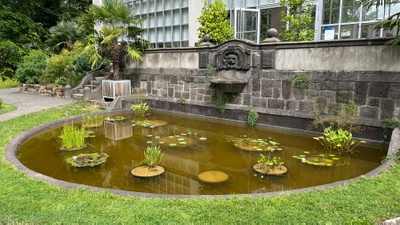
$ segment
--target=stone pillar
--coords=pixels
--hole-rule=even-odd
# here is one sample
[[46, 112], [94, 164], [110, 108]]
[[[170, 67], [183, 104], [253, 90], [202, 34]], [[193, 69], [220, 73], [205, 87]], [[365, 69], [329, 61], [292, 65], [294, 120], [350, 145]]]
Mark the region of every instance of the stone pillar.
[[85, 101], [89, 101], [90, 99], [90, 93], [91, 91], [89, 87], [85, 87], [83, 90], [83, 100]]
[[71, 87], [70, 85], [66, 85], [64, 88], [64, 98], [66, 99], [70, 99], [72, 94]]

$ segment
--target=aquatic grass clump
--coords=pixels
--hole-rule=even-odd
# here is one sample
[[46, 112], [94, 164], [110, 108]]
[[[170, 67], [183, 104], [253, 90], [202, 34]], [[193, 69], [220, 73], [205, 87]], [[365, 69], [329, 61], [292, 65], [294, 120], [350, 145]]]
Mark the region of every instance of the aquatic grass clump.
[[64, 125], [61, 137], [62, 141], [62, 145], [61, 149], [64, 150], [76, 150], [81, 149], [85, 147], [85, 128], [83, 127], [80, 128], [73, 125]]
[[102, 125], [104, 121], [104, 117], [98, 114], [90, 114], [86, 116], [85, 116], [82, 121], [83, 127], [88, 128], [98, 127]]

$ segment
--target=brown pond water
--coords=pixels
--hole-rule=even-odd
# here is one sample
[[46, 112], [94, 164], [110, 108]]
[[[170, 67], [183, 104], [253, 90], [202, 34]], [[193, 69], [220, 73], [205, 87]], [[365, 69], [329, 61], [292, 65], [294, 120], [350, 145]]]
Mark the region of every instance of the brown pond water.
[[[158, 194], [201, 195], [240, 194], [260, 193], [296, 189], [320, 185], [353, 178], [366, 173], [379, 166], [387, 151], [387, 146], [376, 144], [364, 144], [356, 148], [357, 152], [349, 158], [340, 160], [341, 165], [333, 167], [323, 167], [305, 164], [293, 157], [307, 151], [312, 155], [322, 153], [318, 151], [319, 145], [310, 135], [288, 131], [284, 129], [273, 129], [261, 127], [251, 130], [244, 124], [233, 123], [195, 117], [168, 114], [164, 112], [153, 112], [147, 118], [151, 120], [163, 120], [169, 122], [165, 126], [150, 128], [151, 127], [132, 126], [132, 113], [126, 114], [127, 120], [115, 122], [106, 121], [103, 126], [95, 129], [96, 137], [87, 139], [88, 148], [74, 152], [60, 151], [61, 141], [59, 137], [61, 133], [61, 127], [39, 134], [22, 144], [17, 152], [17, 156], [24, 165], [35, 171], [60, 180], [99, 187], [106, 188]], [[234, 140], [242, 137], [246, 135], [259, 139], [264, 139], [271, 137], [281, 144], [282, 151], [273, 151], [273, 156], [280, 157], [288, 169], [287, 173], [281, 176], [261, 176], [254, 171], [252, 167], [258, 162], [260, 151], [252, 152], [241, 150], [234, 146]], [[165, 154], [162, 164], [167, 171], [159, 177], [149, 178], [134, 178], [129, 171], [143, 160], [143, 153], [148, 146], [161, 140], [165, 143], [160, 145]], [[110, 156], [104, 165], [91, 168], [75, 168], [66, 163], [66, 158], [82, 153], [103, 152]], [[225, 172], [229, 177], [227, 181], [217, 184], [208, 184], [200, 181], [197, 177], [201, 172], [215, 170]], [[178, 146], [168, 146], [172, 139]], [[178, 141], [179, 137], [185, 140]]]

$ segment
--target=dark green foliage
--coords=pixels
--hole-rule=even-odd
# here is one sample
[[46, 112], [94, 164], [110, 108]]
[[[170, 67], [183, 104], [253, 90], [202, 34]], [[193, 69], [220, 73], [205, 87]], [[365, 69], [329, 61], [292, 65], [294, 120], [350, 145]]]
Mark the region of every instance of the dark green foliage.
[[311, 16], [312, 10], [312, 4], [308, 3], [304, 0], [281, 0], [280, 3], [283, 6], [287, 6], [289, 10], [288, 14], [284, 10], [282, 13], [282, 22], [289, 22], [289, 28], [282, 27], [282, 33], [279, 35], [286, 41], [309, 41], [314, 39], [315, 31], [313, 25], [315, 19]]
[[13, 78], [11, 77], [13, 77], [18, 65], [22, 59], [24, 52], [20, 47], [13, 42], [8, 40], [2, 40], [4, 41], [0, 41], [0, 80], [5, 77]]
[[198, 28], [199, 38], [202, 39], [206, 33], [210, 36], [210, 42], [217, 44], [225, 41], [234, 38], [233, 30], [230, 25], [230, 21], [228, 18], [228, 11], [226, 10], [225, 3], [221, 0], [217, 0], [213, 3], [209, 3], [207, 0], [203, 0], [204, 5], [201, 11], [201, 16], [197, 19], [200, 24], [199, 30]]
[[69, 50], [70, 51], [73, 49], [75, 41], [84, 39], [84, 33], [81, 28], [76, 22], [70, 21], [62, 21], [58, 23], [57, 24], [57, 25], [50, 28], [49, 31], [50, 35], [49, 39], [46, 40], [46, 43], [54, 52], [59, 53], [64, 48]]
[[70, 85], [72, 87], [78, 85], [81, 80], [86, 74], [89, 70], [90, 72], [91, 68], [89, 61], [89, 55], [81, 55], [79, 56], [73, 60], [72, 64], [68, 65], [66, 68], [67, 72], [66, 77], [66, 84]]
[[10, 7], [0, 4], [0, 39], [9, 40], [21, 47], [29, 48], [40, 47], [42, 42], [41, 38], [46, 36], [45, 33], [46, 33], [41, 24], [37, 23], [31, 18], [26, 14], [16, 11], [18, 12], [13, 11]]
[[254, 127], [258, 121], [259, 117], [259, 116], [256, 110], [252, 109], [249, 112], [247, 120], [247, 124], [252, 127]]
[[226, 107], [226, 103], [227, 103], [232, 100], [233, 96], [233, 94], [231, 93], [223, 93], [222, 97], [220, 100], [217, 96], [217, 94], [215, 90], [212, 93], [211, 98], [211, 102], [217, 107], [221, 114], [222, 116], [224, 112]]
[[309, 83], [310, 83], [310, 79], [307, 75], [303, 74], [297, 74], [295, 77], [293, 84], [296, 85], [294, 86], [300, 88], [304, 88], [308, 87]]
[[41, 50], [32, 50], [29, 54], [23, 57], [23, 61], [22, 62], [16, 71], [15, 76], [18, 81], [22, 83], [32, 84], [36, 84], [39, 83], [39, 77], [45, 72], [47, 65], [48, 56]]
[[388, 132], [390, 128], [395, 129], [393, 128], [400, 127], [400, 120], [386, 119], [385, 119], [382, 121], [383, 127], [382, 142], [384, 142], [390, 139], [388, 136]]

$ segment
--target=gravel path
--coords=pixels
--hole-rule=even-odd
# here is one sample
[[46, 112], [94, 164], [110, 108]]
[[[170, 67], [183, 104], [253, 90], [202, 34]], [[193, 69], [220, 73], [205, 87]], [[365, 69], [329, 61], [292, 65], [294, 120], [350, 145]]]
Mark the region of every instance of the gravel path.
[[39, 111], [55, 107], [62, 106], [76, 102], [76, 100], [72, 99], [67, 99], [56, 97], [43, 96], [39, 95], [35, 95], [20, 93], [20, 88], [12, 88], [8, 89], [0, 89], [0, 99], [2, 99], [3, 103], [15, 105], [17, 109], [13, 111], [4, 114], [0, 114], [0, 122], [16, 117], [33, 112]]

